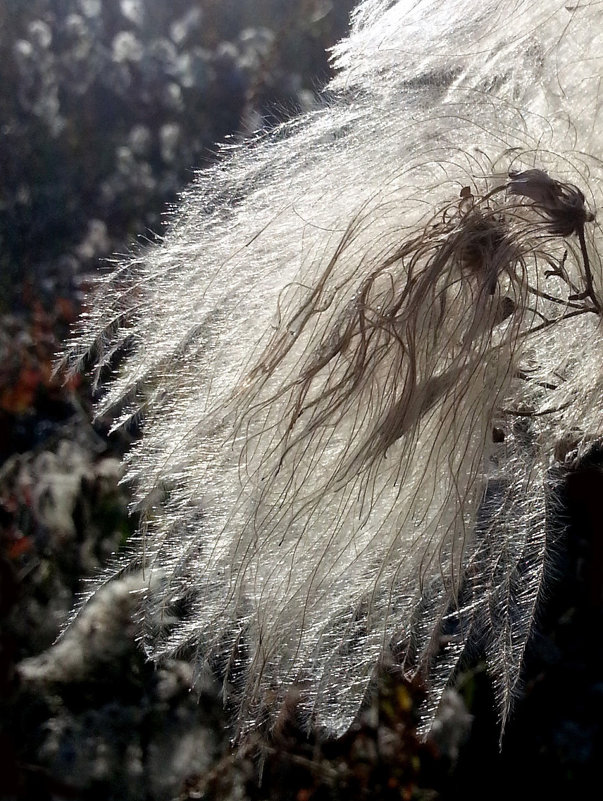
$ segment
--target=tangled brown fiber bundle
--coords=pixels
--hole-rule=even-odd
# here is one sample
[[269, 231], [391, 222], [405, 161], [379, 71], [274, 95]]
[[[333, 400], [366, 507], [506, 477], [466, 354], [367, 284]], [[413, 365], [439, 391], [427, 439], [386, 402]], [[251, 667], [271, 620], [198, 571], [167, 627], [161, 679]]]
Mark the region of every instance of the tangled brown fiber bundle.
[[[447, 207], [378, 262], [361, 260], [344, 281], [338, 281], [338, 259], [345, 258], [363, 218], [351, 223], [323, 273], [298, 306], [280, 313], [284, 318], [255, 366], [245, 378], [242, 395], [236, 394], [236, 402], [252, 406], [254, 414], [279, 399], [287, 397], [287, 430], [279, 442], [283, 461], [291, 450], [321, 427], [335, 427], [350, 413], [364, 407], [371, 418], [358, 424], [367, 430], [340, 469], [336, 481], [367, 468], [386, 455], [388, 448], [401, 437], [408, 434], [443, 395], [456, 385], [461, 394], [474, 369], [491, 351], [517, 342], [519, 332], [527, 336], [539, 315], [537, 298], [580, 312], [598, 311], [584, 237], [584, 225], [594, 219], [586, 210], [583, 193], [574, 186], [554, 181], [542, 171], [534, 169], [512, 174], [506, 184], [477, 198], [468, 186], [462, 189], [460, 199]], [[582, 247], [583, 292], [555, 298], [539, 287], [546, 283], [542, 265], [575, 289], [562, 270], [568, 252], [560, 250], [560, 238], [576, 234]], [[296, 374], [263, 401], [257, 400], [302, 336], [304, 357]], [[335, 293], [350, 297], [342, 309], [334, 303]], [[516, 202], [516, 197], [532, 199], [532, 203]], [[590, 307], [575, 303], [589, 298]]]
[[[230, 561], [241, 591], [255, 556], [272, 548], [291, 553], [278, 559], [279, 570], [262, 577], [263, 591], [279, 595], [278, 583], [304, 576], [292, 598], [303, 610], [336, 581], [350, 581], [364, 553], [378, 554], [387, 540], [387, 552], [381, 565], [370, 570], [362, 600], [345, 625], [346, 636], [366, 646], [371, 627], [381, 650], [399, 637], [396, 647], [411, 664], [406, 631], [398, 628], [402, 610], [393, 604], [393, 586], [411, 609], [428, 590], [438, 598], [440, 625], [457, 605], [469, 563], [481, 557], [474, 533], [479, 508], [496, 543], [510, 516], [529, 512], [515, 510], [517, 481], [508, 486], [495, 507], [484, 495], [483, 459], [497, 459], [494, 431], [506, 439], [506, 458], [522, 459], [521, 435], [512, 432], [514, 417], [549, 414], [547, 392], [555, 386], [522, 370], [521, 359], [531, 341], [555, 323], [599, 311], [586, 252], [584, 226], [593, 220], [579, 188], [554, 180], [539, 169], [510, 173], [508, 180], [479, 196], [465, 186], [458, 197], [394, 246], [368, 258], [357, 246], [364, 224], [362, 213], [351, 223], [313, 287], [286, 287], [279, 301], [279, 323], [253, 368], [247, 373], [231, 399], [236, 424], [234, 438], [242, 441], [240, 465], [243, 486], [254, 488], [253, 513]], [[297, 563], [299, 552], [306, 558], [311, 526], [319, 527], [325, 550], [309, 572]], [[566, 266], [571, 235], [579, 240], [585, 260], [576, 257], [572, 279]], [[436, 641], [427, 645], [411, 671], [424, 670], [436, 655]], [[330, 662], [339, 650], [331, 639], [320, 644]], [[262, 677], [269, 657], [263, 652], [251, 673]], [[524, 383], [522, 406], [513, 410], [511, 398]], [[306, 630], [291, 635], [299, 657]], [[472, 625], [487, 626], [483, 608]], [[533, 521], [542, 538], [545, 515]], [[375, 510], [384, 507], [386, 512], [375, 526]], [[511, 690], [507, 687], [503, 707], [508, 706]], [[531, 615], [516, 625], [529, 627]], [[430, 620], [429, 628], [438, 632], [437, 620]], [[492, 598], [492, 587], [479, 603]]]

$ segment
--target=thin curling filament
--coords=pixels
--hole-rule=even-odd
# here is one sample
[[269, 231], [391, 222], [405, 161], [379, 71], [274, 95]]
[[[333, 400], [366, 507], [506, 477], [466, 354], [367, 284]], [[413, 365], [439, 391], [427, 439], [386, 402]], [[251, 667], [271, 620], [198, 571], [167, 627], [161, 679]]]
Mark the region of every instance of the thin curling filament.
[[602, 7], [595, 2], [569, 6], [556, 0], [460, 2], [363, 0], [353, 16], [351, 35], [333, 50], [336, 75], [321, 108], [224, 153], [221, 163], [197, 175], [162, 242], [127, 258], [102, 279], [64, 359], [75, 371], [89, 359], [100, 392], [98, 414], [114, 413], [116, 427], [140, 415], [144, 434], [126, 457], [127, 475], [142, 522], [139, 536], [94, 585], [82, 606], [125, 572], [143, 571], [146, 589], [140, 595], [142, 638], [153, 659], [184, 653], [199, 669], [208, 664], [220, 678], [238, 736], [272, 726], [293, 698], [299, 724], [330, 737], [347, 731], [383, 669], [424, 680], [428, 689], [421, 713], [425, 732], [465, 653], [479, 646], [494, 682], [503, 730], [520, 684], [525, 647], [533, 628], [551, 554], [564, 529], [556, 481], [601, 435], [603, 412], [600, 225], [603, 104], [600, 98]]

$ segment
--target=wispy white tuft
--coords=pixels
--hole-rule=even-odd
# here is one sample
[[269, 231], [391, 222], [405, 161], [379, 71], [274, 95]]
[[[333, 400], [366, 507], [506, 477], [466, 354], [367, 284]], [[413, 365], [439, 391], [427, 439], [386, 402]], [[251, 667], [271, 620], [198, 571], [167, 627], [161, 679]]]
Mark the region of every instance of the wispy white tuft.
[[162, 244], [123, 262], [100, 286], [70, 357], [74, 368], [92, 351], [97, 379], [117, 362], [98, 411], [118, 410], [117, 425], [142, 412], [145, 433], [126, 461], [144, 523], [136, 553], [123, 558], [121, 569], [145, 566], [148, 586], [142, 601], [146, 640], [155, 658], [180, 652], [218, 669], [241, 731], [274, 719], [294, 693], [305, 724], [335, 735], [349, 728], [380, 666], [429, 677], [431, 692], [424, 711], [426, 727], [467, 646], [482, 648], [496, 684], [503, 724], [515, 694], [551, 545], [562, 524], [555, 502], [555, 476], [601, 434], [603, 345], [600, 323], [603, 283], [597, 210], [602, 200], [603, 114], [603, 6], [599, 3], [520, 0], [364, 0], [355, 14], [352, 34], [333, 53], [338, 70], [326, 107], [234, 149], [189, 188]]

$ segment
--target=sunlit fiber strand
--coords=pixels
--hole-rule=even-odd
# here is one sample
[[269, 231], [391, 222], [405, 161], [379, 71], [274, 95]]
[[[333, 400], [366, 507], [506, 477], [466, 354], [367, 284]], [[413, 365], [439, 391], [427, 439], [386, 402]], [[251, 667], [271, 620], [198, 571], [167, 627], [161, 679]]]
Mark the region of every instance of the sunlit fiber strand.
[[524, 2], [389, 2], [365, 0], [356, 11], [351, 35], [333, 51], [337, 71], [325, 107], [233, 149], [189, 187], [162, 243], [126, 260], [102, 280], [67, 359], [75, 370], [92, 353], [98, 382], [120, 353], [127, 353], [106, 385], [98, 412], [116, 411], [116, 426], [142, 412], [144, 436], [127, 457], [127, 471], [143, 521], [140, 539], [109, 575], [144, 567], [149, 585], [140, 598], [145, 642], [155, 658], [183, 652], [220, 673], [241, 733], [274, 720], [293, 694], [304, 725], [335, 736], [349, 728], [381, 666], [426, 678], [430, 689], [423, 711], [426, 729], [465, 650], [479, 642], [495, 684], [504, 725], [518, 686], [523, 656], [546, 575], [547, 553], [562, 528], [555, 498], [555, 478], [600, 436], [602, 404], [600, 308], [603, 285], [596, 214], [601, 194], [603, 11], [598, 3]]

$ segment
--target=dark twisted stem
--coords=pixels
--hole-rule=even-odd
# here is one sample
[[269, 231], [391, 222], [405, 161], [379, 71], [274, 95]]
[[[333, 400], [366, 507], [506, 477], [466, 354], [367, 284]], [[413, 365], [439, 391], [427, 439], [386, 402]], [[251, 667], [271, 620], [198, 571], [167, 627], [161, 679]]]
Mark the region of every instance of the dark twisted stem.
[[584, 227], [580, 226], [576, 231], [579, 241], [583, 261], [586, 285], [585, 291], [568, 297], [570, 301], [579, 300], [590, 298], [597, 312], [602, 311], [594, 290], [592, 275], [586, 244], [584, 233]]

